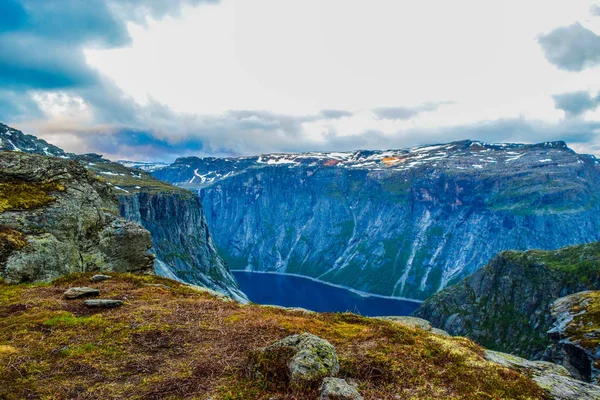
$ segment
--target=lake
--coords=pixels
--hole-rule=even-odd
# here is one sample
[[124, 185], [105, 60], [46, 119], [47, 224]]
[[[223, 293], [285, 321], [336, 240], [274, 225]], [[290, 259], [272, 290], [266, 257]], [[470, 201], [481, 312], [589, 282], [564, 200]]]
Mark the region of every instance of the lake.
[[418, 307], [420, 303], [413, 301], [375, 296], [365, 296], [349, 290], [319, 282], [303, 277], [281, 274], [260, 273], [234, 270], [232, 271], [242, 290], [252, 302], [259, 304], [276, 305], [287, 307], [299, 307], [319, 312], [351, 312], [365, 316], [402, 316], [409, 315]]

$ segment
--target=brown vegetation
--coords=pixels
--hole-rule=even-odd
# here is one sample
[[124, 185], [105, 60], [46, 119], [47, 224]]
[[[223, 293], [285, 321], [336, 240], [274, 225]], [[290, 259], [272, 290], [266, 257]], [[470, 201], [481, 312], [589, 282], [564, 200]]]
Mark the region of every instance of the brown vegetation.
[[[59, 399], [185, 399], [309, 399], [317, 397], [315, 391], [295, 391], [283, 385], [274, 385], [265, 380], [247, 377], [247, 360], [253, 350], [295, 333], [310, 332], [327, 340], [335, 346], [341, 365], [340, 376], [356, 382], [365, 399], [544, 399], [541, 389], [525, 376], [482, 359], [482, 349], [468, 339], [442, 337], [422, 330], [349, 314], [318, 314], [226, 302], [173, 281], [153, 276], [113, 274], [116, 279], [90, 284], [89, 275], [82, 274], [62, 278], [50, 284], [26, 285], [0, 285], [0, 399], [36, 398]], [[62, 293], [70, 286], [91, 286], [101, 289], [101, 297], [126, 300], [123, 307], [107, 310], [91, 310], [82, 305], [81, 300], [63, 300]], [[149, 283], [166, 285], [170, 288], [143, 285]]]

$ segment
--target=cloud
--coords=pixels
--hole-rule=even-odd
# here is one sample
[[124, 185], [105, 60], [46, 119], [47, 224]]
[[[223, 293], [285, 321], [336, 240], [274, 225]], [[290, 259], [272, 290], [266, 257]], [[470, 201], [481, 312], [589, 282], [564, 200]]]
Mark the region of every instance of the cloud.
[[600, 94], [593, 98], [590, 93], [586, 91], [579, 91], [577, 92], [564, 93], [552, 96], [555, 103], [556, 108], [563, 110], [568, 117], [576, 117], [586, 112], [595, 110], [600, 104]]
[[[147, 15], [157, 18], [178, 13], [183, 5], [196, 5], [202, 2], [218, 2], [214, 0], [54, 0], [1, 0], [0, 5], [0, 89], [11, 92], [15, 98], [32, 91], [74, 91], [99, 109], [107, 105], [101, 96], [108, 94], [111, 99], [126, 97], [95, 70], [87, 65], [83, 48], [113, 48], [127, 46], [131, 41], [126, 25], [128, 21], [144, 22]], [[12, 120], [17, 120], [29, 114], [35, 115], [37, 109], [29, 102], [23, 102], [24, 106], [12, 106], [17, 115], [13, 115]], [[10, 98], [5, 92], [4, 98]], [[126, 107], [130, 109], [135, 106], [131, 105]]]
[[577, 72], [600, 65], [600, 37], [577, 22], [567, 27], [560, 27], [547, 34], [538, 37], [538, 41], [542, 48], [545, 56], [548, 61], [560, 69], [573, 72]]
[[339, 119], [345, 117], [349, 117], [353, 116], [353, 112], [343, 110], [327, 109], [325, 110], [321, 110], [321, 115], [327, 119]]
[[597, 4], [593, 5], [592, 5], [590, 9], [590, 13], [595, 16], [600, 16], [600, 5], [595, 5]]
[[441, 106], [445, 104], [451, 104], [451, 102], [429, 102], [417, 106], [411, 107], [389, 107], [377, 108], [373, 109], [373, 111], [379, 119], [403, 120], [407, 120], [417, 116], [425, 112], [429, 112], [437, 110]]

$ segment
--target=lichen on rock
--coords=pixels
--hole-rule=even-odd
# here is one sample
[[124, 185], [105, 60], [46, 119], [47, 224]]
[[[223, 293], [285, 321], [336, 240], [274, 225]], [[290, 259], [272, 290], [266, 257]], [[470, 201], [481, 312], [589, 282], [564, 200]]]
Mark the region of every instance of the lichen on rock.
[[299, 335], [292, 335], [261, 349], [256, 350], [250, 354], [249, 371], [251, 375], [262, 377], [268, 380], [277, 381], [299, 387], [308, 387], [318, 385], [326, 376], [334, 376], [338, 373], [340, 368], [338, 358], [334, 347], [327, 341], [309, 333], [304, 333]]

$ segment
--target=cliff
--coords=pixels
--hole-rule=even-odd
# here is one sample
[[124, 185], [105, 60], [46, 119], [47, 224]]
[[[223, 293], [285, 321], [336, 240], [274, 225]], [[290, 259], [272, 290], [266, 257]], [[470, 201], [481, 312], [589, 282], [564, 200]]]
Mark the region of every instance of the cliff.
[[502, 250], [552, 249], [600, 240], [600, 165], [594, 157], [576, 154], [561, 141], [534, 145], [502, 144], [463, 141], [454, 143], [403, 150], [332, 153], [278, 154], [233, 158], [181, 158], [168, 167], [151, 169], [154, 176], [177, 185], [199, 191], [209, 226], [220, 254], [233, 269], [295, 273], [373, 293], [423, 299], [469, 275]]
[[[94, 188], [79, 185], [77, 191], [71, 190], [55, 204], [55, 208], [66, 221], [81, 211], [69, 206], [82, 200], [88, 190], [91, 197], [94, 190], [102, 193], [102, 200], [115, 221], [116, 235], [126, 229], [132, 230], [134, 226], [146, 235], [145, 250], [151, 246], [148, 257], [156, 257], [153, 269], [157, 274], [212, 289], [241, 301], [247, 301], [225, 263], [217, 253], [207, 226], [200, 201], [194, 193], [160, 181], [143, 171], [111, 162], [96, 154], [77, 155], [65, 152], [61, 149], [31, 135], [27, 135], [15, 129], [0, 123], [0, 150], [8, 150], [7, 157], [27, 159], [29, 153], [53, 157], [36, 157], [44, 168], [50, 165], [70, 165], [72, 170], [76, 161], [87, 169], [88, 173], [82, 167], [77, 174], [87, 176], [94, 183]], [[12, 233], [4, 233], [7, 238], [0, 248], [11, 249], [20, 246], [21, 238]], [[107, 253], [131, 252], [124, 241], [125, 247], [104, 238]], [[12, 181], [4, 187], [6, 194], [17, 189]], [[71, 268], [52, 266], [63, 273], [72, 272]], [[49, 209], [39, 210], [39, 218], [44, 219]], [[10, 171], [11, 166], [6, 167], [6, 173], [18, 174], [18, 170]], [[147, 262], [143, 262], [138, 269], [147, 270]], [[151, 236], [152, 245], [148, 244], [148, 230]], [[15, 216], [7, 215], [6, 220], [10, 222]], [[120, 214], [125, 220], [116, 218]], [[0, 219], [0, 229], [4, 225]], [[42, 176], [36, 178], [47, 179]]]
[[577, 378], [597, 385], [600, 384], [600, 291], [587, 291], [570, 295], [556, 300], [552, 306], [553, 327], [547, 334], [552, 341], [551, 346], [547, 349], [544, 358], [564, 366]]
[[118, 200], [105, 185], [97, 180], [77, 162], [51, 157], [32, 155], [20, 152], [10, 152], [0, 151], [0, 276], [10, 282], [26, 282], [45, 281], [74, 272], [95, 271], [147, 272], [152, 270], [154, 256], [148, 252], [151, 246], [150, 233], [139, 225], [118, 217]]
[[553, 324], [551, 305], [558, 298], [581, 291], [600, 288], [600, 242], [584, 245], [569, 247], [554, 251], [503, 252], [482, 268], [459, 283], [442, 291], [428, 299], [415, 311], [414, 315], [429, 320], [432, 325], [455, 335], [468, 336], [485, 347], [536, 359], [541, 358], [546, 347], [552, 343], [546, 334]]
[[150, 232], [153, 244], [152, 250], [156, 257], [154, 269], [158, 275], [205, 287], [227, 295], [239, 301], [246, 302], [247, 298], [241, 290], [223, 259], [218, 255], [206, 222], [201, 202], [195, 193], [160, 181], [145, 172], [108, 161], [97, 155], [89, 154], [77, 157], [86, 167], [113, 188], [118, 195], [120, 203], [119, 212], [122, 217], [140, 224]]

